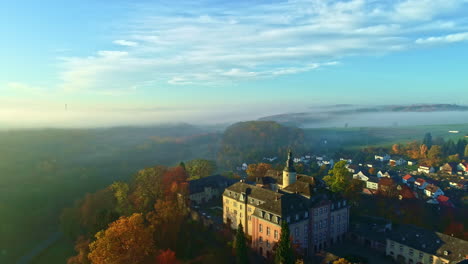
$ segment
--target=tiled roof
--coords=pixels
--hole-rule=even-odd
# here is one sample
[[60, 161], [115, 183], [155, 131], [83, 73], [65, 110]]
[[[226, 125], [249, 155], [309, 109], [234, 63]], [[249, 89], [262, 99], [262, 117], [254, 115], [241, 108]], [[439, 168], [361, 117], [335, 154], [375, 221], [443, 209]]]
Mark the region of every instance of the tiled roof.
[[408, 174], [403, 177], [404, 180], [408, 180], [412, 178], [412, 176]]
[[419, 178], [417, 180], [416, 178], [416, 183], [420, 184], [421, 185], [425, 183], [427, 181], [423, 180], [425, 179]]
[[447, 202], [449, 199], [450, 198], [444, 195], [441, 195], [437, 197], [437, 200], [440, 202]]
[[190, 181], [189, 182], [189, 188], [190, 194], [203, 192], [205, 187], [218, 188], [223, 189], [235, 183], [237, 180], [230, 179], [222, 176], [220, 175], [214, 175]]
[[388, 233], [388, 238], [392, 240], [424, 252], [441, 257], [455, 263], [464, 260], [468, 254], [468, 241], [460, 239], [444, 234], [424, 229], [409, 225], [400, 225], [396, 228], [393, 228], [391, 232]]
[[436, 191], [439, 189], [441, 189], [435, 185], [431, 184], [427, 185], [425, 188], [426, 190], [431, 192], [432, 193], [438, 192]]

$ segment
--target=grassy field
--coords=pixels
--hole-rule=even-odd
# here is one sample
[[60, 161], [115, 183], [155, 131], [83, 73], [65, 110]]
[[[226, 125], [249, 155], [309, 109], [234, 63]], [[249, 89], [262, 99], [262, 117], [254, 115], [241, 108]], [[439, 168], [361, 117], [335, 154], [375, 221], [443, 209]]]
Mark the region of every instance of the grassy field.
[[[349, 149], [360, 148], [367, 146], [389, 146], [395, 143], [402, 143], [417, 140], [422, 140], [425, 133], [430, 132], [433, 138], [441, 137], [447, 140], [450, 139], [456, 140], [468, 134], [468, 124], [456, 124], [452, 125], [433, 125], [421, 126], [399, 127], [375, 127], [353, 128], [331, 128], [309, 129], [304, 129], [307, 140], [318, 148], [330, 148], [328, 149], [345, 148]], [[461, 132], [457, 134], [449, 133], [448, 130], [456, 130]], [[325, 139], [327, 143], [324, 144]]]

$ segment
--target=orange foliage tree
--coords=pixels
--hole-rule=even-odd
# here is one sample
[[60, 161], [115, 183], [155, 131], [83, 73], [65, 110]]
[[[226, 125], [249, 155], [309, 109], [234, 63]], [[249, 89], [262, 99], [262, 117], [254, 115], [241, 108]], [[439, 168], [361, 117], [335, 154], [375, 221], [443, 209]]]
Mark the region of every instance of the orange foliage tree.
[[156, 263], [159, 264], [178, 264], [181, 262], [179, 261], [178, 261], [174, 252], [169, 249], [165, 250], [160, 252], [156, 257]]
[[71, 257], [67, 260], [67, 264], [91, 264], [91, 263], [88, 257], [89, 251], [89, 246], [90, 240], [85, 238], [84, 236], [80, 236], [77, 241], [75, 245], [75, 250], [78, 254], [75, 256]]
[[271, 164], [263, 163], [259, 163], [257, 164], [250, 164], [247, 169], [246, 172], [249, 178], [249, 180], [254, 180], [258, 177], [264, 177], [267, 171], [271, 169]]
[[122, 217], [109, 225], [108, 229], [101, 231], [96, 234], [96, 240], [89, 245], [90, 251], [91, 251], [88, 256], [93, 264], [115, 264], [142, 263], [150, 257], [154, 249], [154, 243], [152, 235], [152, 231], [150, 227], [145, 226], [142, 214], [136, 213], [128, 217]]

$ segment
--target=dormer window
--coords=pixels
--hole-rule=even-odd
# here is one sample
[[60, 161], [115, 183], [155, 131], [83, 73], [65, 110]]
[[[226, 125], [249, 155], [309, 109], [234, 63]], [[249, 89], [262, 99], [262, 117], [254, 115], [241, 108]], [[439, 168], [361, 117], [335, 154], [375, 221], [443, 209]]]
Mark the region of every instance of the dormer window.
[[271, 219], [271, 216], [268, 212], [266, 215], [266, 219], [269, 220]]

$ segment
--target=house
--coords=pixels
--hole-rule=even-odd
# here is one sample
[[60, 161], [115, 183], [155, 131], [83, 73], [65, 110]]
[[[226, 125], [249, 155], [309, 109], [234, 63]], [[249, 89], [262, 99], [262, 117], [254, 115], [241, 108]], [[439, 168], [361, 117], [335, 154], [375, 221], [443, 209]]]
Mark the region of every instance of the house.
[[392, 232], [386, 233], [386, 255], [391, 257], [399, 263], [420, 263], [424, 264], [429, 263], [461, 263], [467, 260], [468, 252], [468, 241], [467, 241], [448, 235], [410, 225], [400, 225], [392, 228]]
[[408, 160], [407, 162], [408, 166], [413, 166], [417, 164], [417, 162], [415, 161]]
[[359, 217], [350, 227], [350, 234], [349, 236], [353, 242], [359, 243], [374, 250], [385, 253], [386, 247], [386, 234], [392, 231], [392, 225], [391, 221], [382, 218], [372, 217]]
[[454, 179], [449, 181], [450, 186], [461, 190], [468, 190], [468, 180], [464, 179]]
[[245, 170], [243, 171], [247, 170], [248, 166], [246, 163], [243, 163], [242, 166], [242, 170]]
[[425, 189], [425, 188], [428, 184], [424, 179], [420, 178], [418, 178], [417, 180], [416, 178], [415, 185], [416, 186], [421, 190]]
[[437, 200], [440, 205], [447, 207], [454, 207], [450, 200], [448, 199], [450, 198], [444, 195], [441, 195], [437, 197]]
[[431, 167], [424, 165], [420, 165], [418, 168], [418, 172], [421, 173], [429, 174], [430, 173], [434, 173], [435, 171], [436, 170], [432, 167]]
[[328, 160], [323, 160], [323, 164], [327, 165], [331, 165], [329, 166], [332, 167], [334, 166], [334, 160], [332, 159]]
[[379, 155], [375, 155], [374, 158], [376, 161], [382, 161], [380, 162], [389, 161], [391, 157], [389, 156], [391, 155], [386, 154], [383, 154]]
[[424, 192], [426, 195], [427, 196], [432, 198], [436, 198], [440, 195], [444, 195], [444, 192], [437, 186], [433, 184], [429, 184], [425, 187]]
[[348, 164], [344, 167], [346, 167], [348, 171], [354, 174], [354, 172], [355, 174], [357, 170], [358, 172], [359, 167], [358, 165], [352, 164]]
[[356, 179], [367, 182], [369, 180], [369, 176], [371, 175], [367, 175], [361, 171], [359, 171], [359, 172], [353, 175], [353, 179]]
[[440, 167], [440, 171], [443, 173], [451, 175], [456, 175], [457, 173], [458, 165], [460, 165], [456, 162], [449, 162], [447, 163], [446, 163]]
[[220, 197], [224, 190], [224, 189], [233, 184], [238, 180], [231, 179], [227, 178], [220, 175], [214, 175], [206, 177], [189, 181], [189, 197], [190, 201], [194, 204], [201, 204], [209, 201], [216, 197]]
[[369, 176], [367, 181], [366, 182], [366, 188], [370, 189], [371, 190], [378, 190], [379, 186], [379, 178], [374, 176]]
[[402, 166], [406, 164], [407, 162], [406, 160], [401, 157], [395, 157], [389, 160], [389, 165], [392, 166]]
[[340, 161], [344, 161], [343, 160], [347, 162], [348, 164], [352, 164], [352, 159], [344, 158], [340, 158]]
[[402, 179], [402, 182], [408, 185], [410, 184], [414, 184], [415, 180], [415, 178], [409, 174], [405, 175]]
[[458, 174], [464, 175], [468, 176], [468, 162], [462, 162], [458, 164], [457, 167]]

